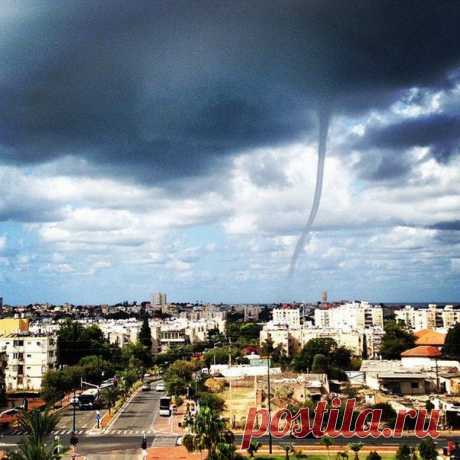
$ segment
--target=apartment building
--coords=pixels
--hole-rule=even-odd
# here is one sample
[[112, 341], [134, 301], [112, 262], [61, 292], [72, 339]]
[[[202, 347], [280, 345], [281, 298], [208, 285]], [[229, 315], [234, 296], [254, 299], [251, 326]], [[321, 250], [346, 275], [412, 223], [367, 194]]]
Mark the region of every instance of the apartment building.
[[383, 335], [383, 309], [379, 306], [374, 306], [364, 302], [354, 302], [327, 309], [315, 309], [315, 325], [306, 322], [300, 323], [300, 309], [282, 308], [273, 310], [273, 320], [264, 325], [260, 333], [260, 343], [265, 342], [269, 336], [275, 347], [280, 345], [288, 356], [300, 350], [310, 340], [320, 338], [333, 338], [339, 346], [343, 346], [350, 350], [353, 355], [374, 357], [378, 356]]
[[460, 309], [454, 309], [453, 305], [445, 305], [444, 308], [439, 307], [435, 304], [429, 304], [427, 308], [415, 308], [411, 305], [407, 305], [403, 308], [395, 311], [395, 319], [403, 321], [409, 328], [415, 331], [427, 329], [431, 330], [442, 329], [448, 329], [460, 321]]
[[52, 335], [36, 334], [27, 331], [20, 333], [16, 333], [0, 336], [0, 349], [5, 353], [7, 362], [5, 370], [5, 387], [7, 392], [39, 392], [42, 387], [42, 381], [43, 377], [48, 370], [55, 368], [57, 359], [56, 352], [56, 340]]
[[352, 302], [326, 309], [316, 309], [314, 318], [316, 327], [325, 328], [329, 327], [341, 329], [360, 330], [377, 327], [383, 329], [383, 310], [381, 306], [376, 306], [372, 305], [367, 302]]

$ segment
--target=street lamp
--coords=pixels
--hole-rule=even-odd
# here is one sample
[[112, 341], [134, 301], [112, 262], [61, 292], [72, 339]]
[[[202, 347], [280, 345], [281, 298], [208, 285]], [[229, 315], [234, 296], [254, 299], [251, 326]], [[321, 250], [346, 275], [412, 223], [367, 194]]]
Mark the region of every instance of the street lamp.
[[72, 430], [72, 434], [70, 439], [70, 443], [73, 447], [75, 454], [75, 449], [78, 442], [78, 438], [76, 435], [76, 392], [74, 389], [73, 398], [73, 413]]

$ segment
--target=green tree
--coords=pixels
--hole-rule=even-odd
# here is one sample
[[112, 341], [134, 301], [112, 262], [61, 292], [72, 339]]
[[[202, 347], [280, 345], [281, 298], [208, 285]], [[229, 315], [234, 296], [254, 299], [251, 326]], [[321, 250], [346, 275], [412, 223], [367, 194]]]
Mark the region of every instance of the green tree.
[[33, 410], [29, 412], [22, 413], [19, 419], [19, 426], [25, 433], [18, 446], [18, 449], [8, 454], [8, 460], [57, 460], [62, 457], [62, 453], [58, 452], [59, 447], [56, 441], [52, 441], [48, 442], [47, 439], [51, 433], [55, 430], [59, 419], [57, 415], [48, 413], [47, 411], [42, 412], [38, 410]]
[[326, 356], [322, 354], [316, 354], [313, 359], [312, 366], [312, 372], [319, 373], [326, 373], [328, 369], [328, 364], [329, 366], [328, 360]]
[[320, 444], [326, 447], [327, 452], [327, 456], [328, 460], [330, 460], [330, 448], [333, 443], [332, 439], [328, 436], [321, 437]]
[[443, 352], [445, 356], [450, 357], [456, 359], [460, 359], [460, 323], [456, 323], [452, 328], [450, 328], [446, 336]]
[[293, 364], [295, 370], [300, 371], [312, 370], [313, 360], [315, 355], [320, 354], [326, 356], [332, 356], [337, 348], [337, 343], [333, 339], [329, 338], [318, 338], [309, 340], [299, 354], [294, 357]]
[[111, 413], [111, 411], [113, 407], [118, 399], [120, 394], [120, 392], [118, 388], [112, 385], [103, 389], [101, 393], [102, 394], [102, 398], [106, 404], [109, 410], [109, 416]]
[[397, 460], [410, 460], [411, 456], [411, 451], [410, 447], [406, 444], [401, 444], [398, 449], [395, 458]]
[[383, 458], [375, 451], [370, 451], [366, 458], [366, 460], [380, 460]]
[[192, 433], [184, 436], [183, 443], [184, 447], [189, 451], [197, 451], [208, 450], [208, 460], [229, 460], [234, 458], [235, 450], [230, 447], [233, 446], [233, 434], [226, 429], [224, 420], [209, 407], [201, 407], [195, 417], [188, 421], [188, 425]]
[[373, 409], [378, 409], [382, 410], [382, 418], [381, 416], [382, 421], [386, 422], [389, 426], [394, 426], [395, 422], [396, 422], [397, 414], [394, 408], [388, 403], [382, 402], [383, 403], [378, 403], [372, 406]]
[[200, 406], [204, 406], [208, 407], [213, 411], [218, 414], [222, 413], [224, 409], [225, 405], [225, 400], [220, 397], [214, 394], [207, 392], [202, 392], [198, 394], [198, 398], [200, 402]]
[[147, 348], [139, 342], [134, 343], [129, 343], [124, 346], [121, 351], [122, 360], [126, 369], [126, 367], [137, 369], [141, 374], [142, 368], [150, 368], [153, 364], [153, 360], [152, 355], [150, 350], [147, 350]]
[[355, 460], [359, 460], [359, 452], [362, 448], [365, 445], [361, 442], [355, 442], [349, 444], [350, 449], [355, 453]]
[[418, 449], [420, 456], [423, 460], [436, 460], [436, 459], [438, 455], [436, 447], [432, 439], [433, 438], [427, 438], [423, 440], [422, 440], [418, 447]]
[[59, 421], [57, 414], [52, 414], [47, 411], [42, 412], [36, 409], [29, 412], [23, 412], [19, 418], [19, 426], [33, 442], [40, 443], [44, 441], [55, 429]]
[[151, 331], [148, 320], [148, 317], [145, 316], [141, 327], [139, 331], [138, 337], [138, 341], [149, 351], [151, 352], [152, 346], [152, 340]]
[[402, 352], [415, 346], [415, 337], [404, 325], [399, 322], [393, 321], [386, 321], [384, 329], [385, 333], [383, 337], [380, 352], [383, 359], [399, 359]]
[[97, 325], [92, 325], [85, 328], [78, 322], [67, 319], [61, 327], [57, 335], [57, 357], [59, 365], [76, 365], [83, 357], [94, 355], [102, 356], [106, 359], [116, 360], [119, 353], [118, 347], [112, 345], [105, 339], [101, 330]]

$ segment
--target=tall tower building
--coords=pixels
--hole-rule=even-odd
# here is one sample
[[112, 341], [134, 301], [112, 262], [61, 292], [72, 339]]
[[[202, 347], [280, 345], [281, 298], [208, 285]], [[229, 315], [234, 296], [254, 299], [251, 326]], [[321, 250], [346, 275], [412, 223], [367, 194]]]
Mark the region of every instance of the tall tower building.
[[167, 297], [166, 293], [165, 293], [158, 292], [154, 294], [152, 300], [152, 305], [155, 305], [162, 306], [167, 304]]
[[328, 299], [328, 294], [326, 290], [322, 292], [321, 297], [321, 302], [323, 303], [327, 303]]

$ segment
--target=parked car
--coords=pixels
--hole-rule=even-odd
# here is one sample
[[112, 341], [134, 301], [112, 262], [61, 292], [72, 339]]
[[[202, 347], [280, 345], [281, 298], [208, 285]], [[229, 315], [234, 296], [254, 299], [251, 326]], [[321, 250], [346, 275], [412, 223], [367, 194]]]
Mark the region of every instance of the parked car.
[[159, 384], [158, 382], [155, 388], [156, 391], [165, 391], [165, 386], [163, 382], [160, 382]]
[[17, 422], [20, 411], [18, 408], [11, 408], [13, 409], [8, 409], [0, 413], [0, 425], [2, 426], [11, 425]]
[[151, 384], [147, 382], [145, 382], [142, 386], [142, 391], [150, 391], [151, 389]]

